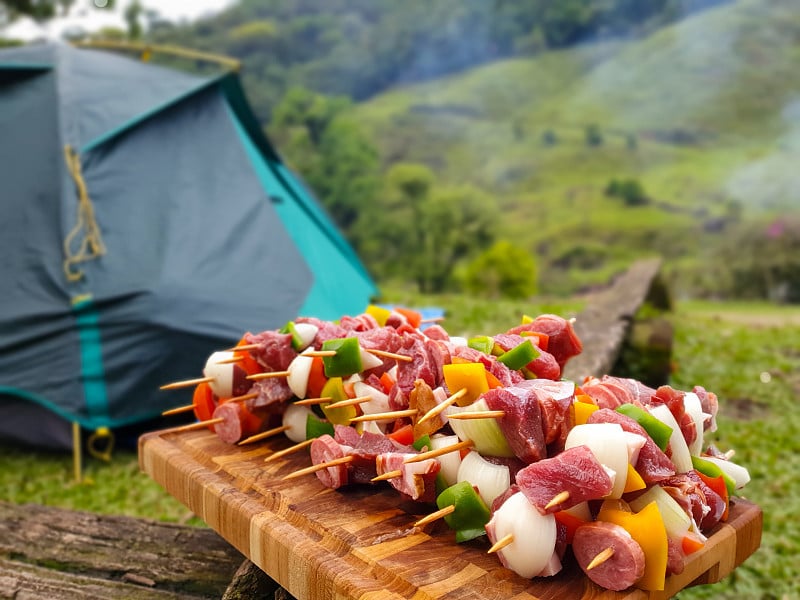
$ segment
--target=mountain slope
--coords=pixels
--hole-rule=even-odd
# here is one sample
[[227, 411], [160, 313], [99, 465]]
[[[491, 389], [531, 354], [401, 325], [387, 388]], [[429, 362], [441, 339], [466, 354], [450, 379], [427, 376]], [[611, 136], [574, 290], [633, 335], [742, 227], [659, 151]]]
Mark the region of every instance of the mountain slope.
[[[599, 276], [648, 246], [676, 263], [698, 257], [725, 225], [739, 218], [760, 219], [800, 208], [800, 180], [794, 175], [800, 152], [800, 54], [794, 49], [800, 36], [800, 14], [793, 0], [763, 2], [744, 0], [704, 12], [638, 41], [601, 43], [491, 64], [454, 77], [394, 90], [354, 107], [354, 115], [379, 148], [385, 164], [401, 161], [426, 162], [444, 183], [468, 181], [491, 192], [505, 217], [506, 236], [523, 242], [549, 264], [575, 266], [575, 254], [587, 265], [580, 277]], [[646, 206], [632, 208], [602, 193], [612, 178], [638, 178], [651, 198]], [[603, 141], [586, 143], [589, 125]]]

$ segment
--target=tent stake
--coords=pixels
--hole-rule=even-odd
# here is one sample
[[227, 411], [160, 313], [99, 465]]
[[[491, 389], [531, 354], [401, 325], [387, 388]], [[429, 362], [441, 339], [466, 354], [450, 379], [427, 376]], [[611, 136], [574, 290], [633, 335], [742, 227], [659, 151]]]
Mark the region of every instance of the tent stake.
[[79, 423], [76, 421], [72, 423], [73, 443], [74, 478], [76, 483], [80, 483], [82, 479], [81, 448], [81, 435]]

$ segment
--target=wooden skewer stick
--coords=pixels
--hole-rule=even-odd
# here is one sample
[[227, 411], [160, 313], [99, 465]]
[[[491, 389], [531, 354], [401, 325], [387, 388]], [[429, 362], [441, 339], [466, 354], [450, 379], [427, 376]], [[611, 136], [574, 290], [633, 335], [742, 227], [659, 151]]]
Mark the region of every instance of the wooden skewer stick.
[[293, 479], [301, 476], [325, 469], [329, 467], [345, 464], [352, 462], [355, 458], [351, 455], [346, 456], [321, 463], [296, 471], [285, 476], [283, 480]]
[[246, 358], [243, 356], [235, 356], [230, 358], [216, 361], [215, 362], [214, 364], [228, 364], [240, 362], [244, 360]]
[[455, 511], [455, 505], [448, 505], [443, 508], [432, 513], [422, 518], [414, 523], [414, 527], [420, 527], [427, 524], [451, 514]]
[[497, 541], [487, 552], [488, 554], [494, 553], [514, 542], [514, 537], [513, 533], [510, 533], [505, 536]]
[[258, 344], [248, 344], [246, 345], [242, 345], [226, 349], [225, 351], [232, 352], [257, 350], [261, 346]]
[[418, 413], [418, 409], [408, 409], [406, 410], [392, 411], [381, 413], [367, 414], [349, 419], [351, 423], [356, 422], [372, 421], [379, 420], [390, 419], [414, 416]]
[[271, 454], [264, 459], [264, 463], [272, 461], [302, 449], [310, 445], [317, 438], [311, 438], [301, 442], [300, 442], [283, 450], [277, 451]]
[[370, 482], [376, 482], [383, 481], [399, 477], [403, 474], [401, 470], [394, 470], [392, 471], [388, 471], [371, 479]]
[[449, 414], [447, 418], [458, 420], [470, 420], [486, 418], [501, 418], [505, 416], [505, 412], [501, 410], [487, 411], [464, 412]]
[[570, 492], [565, 490], [555, 495], [545, 506], [545, 510], [548, 510], [553, 507], [568, 500], [570, 496]]
[[362, 397], [357, 397], [334, 402], [328, 405], [328, 408], [335, 408], [349, 406], [358, 405], [362, 403], [367, 402], [373, 398], [370, 396], [360, 396]]
[[180, 381], [164, 385], [159, 388], [162, 390], [166, 390], [177, 389], [187, 387], [192, 387], [204, 383], [209, 383], [215, 380], [213, 377], [204, 377], [200, 378]]
[[331, 357], [336, 355], [336, 350], [308, 350], [300, 353], [301, 356], [316, 357]]
[[285, 426], [276, 427], [254, 435], [247, 438], [239, 442], [238, 445], [244, 445], [259, 441], [278, 434], [288, 430], [291, 427], [288, 425], [283, 425]]
[[322, 397], [318, 398], [308, 398], [294, 402], [295, 405], [306, 406], [316, 405], [321, 404], [327, 403], [332, 401], [332, 397]]
[[377, 349], [365, 349], [365, 351], [376, 356], [394, 359], [401, 362], [411, 362], [414, 360], [411, 356], [399, 354]]
[[162, 416], [168, 416], [173, 415], [191, 411], [195, 408], [195, 404], [190, 404], [179, 407], [167, 410], [162, 412]]
[[224, 418], [220, 417], [194, 423], [164, 430], [166, 432], [173, 433], [191, 431], [204, 428], [208, 426], [220, 423], [224, 421]]
[[462, 388], [451, 395], [441, 403], [431, 409], [417, 421], [417, 425], [418, 425], [438, 415], [466, 394], [468, 390], [466, 388]]
[[440, 322], [446, 320], [446, 316], [436, 316], [434, 317], [422, 318], [419, 323], [435, 323]]
[[586, 567], [585, 570], [588, 571], [602, 564], [608, 560], [613, 556], [615, 551], [612, 547], [608, 547], [602, 551], [595, 556]]
[[231, 402], [240, 402], [245, 401], [259, 397], [260, 394], [257, 392], [253, 392], [244, 395], [228, 398], [230, 399], [223, 399], [224, 403]]
[[435, 458], [439, 456], [473, 446], [474, 444], [472, 440], [465, 440], [448, 446], [414, 455], [404, 460], [404, 464], [419, 462], [431, 458]]
[[287, 377], [291, 373], [287, 370], [288, 371], [278, 371], [259, 373], [253, 374], [246, 377], [249, 380], [255, 380], [255, 381], [264, 379], [280, 377]]

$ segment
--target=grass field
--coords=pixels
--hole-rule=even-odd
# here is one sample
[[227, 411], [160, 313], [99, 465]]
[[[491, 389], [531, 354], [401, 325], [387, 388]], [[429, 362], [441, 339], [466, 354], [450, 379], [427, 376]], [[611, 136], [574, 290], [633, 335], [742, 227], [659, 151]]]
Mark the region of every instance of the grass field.
[[[673, 386], [683, 390], [699, 384], [720, 395], [719, 431], [711, 437], [722, 450], [735, 449], [735, 460], [749, 469], [753, 480], [742, 494], [764, 508], [764, 529], [761, 549], [722, 583], [681, 592], [680, 600], [697, 600], [706, 598], [784, 600], [800, 597], [800, 582], [797, 577], [797, 558], [800, 554], [800, 526], [796, 517], [800, 509], [800, 407], [800, 309], [754, 304], [679, 303], [673, 316], [675, 335]], [[101, 513], [130, 515], [161, 520], [199, 524], [186, 509], [140, 472], [133, 452], [117, 452], [109, 464], [89, 459], [85, 464], [84, 483], [74, 483], [71, 456], [6, 446], [0, 448], [0, 497], [19, 503], [30, 502]], [[529, 304], [506, 302], [489, 305], [460, 298], [413, 298], [417, 306], [434, 305], [448, 309], [447, 329], [453, 333], [496, 332], [517, 322], [520, 315], [551, 311], [570, 316], [580, 308], [580, 302]]]

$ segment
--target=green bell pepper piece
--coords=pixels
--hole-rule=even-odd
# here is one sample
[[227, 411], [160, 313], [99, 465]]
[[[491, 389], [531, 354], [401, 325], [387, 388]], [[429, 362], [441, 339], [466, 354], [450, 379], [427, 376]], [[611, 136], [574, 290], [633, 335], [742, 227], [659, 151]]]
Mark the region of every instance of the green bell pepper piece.
[[333, 436], [334, 434], [334, 427], [332, 423], [320, 419], [312, 413], [307, 414], [306, 429], [306, 439], [313, 439], [326, 434]]
[[456, 543], [464, 542], [486, 534], [485, 527], [491, 517], [490, 511], [469, 481], [463, 481], [447, 488], [440, 493], [436, 500], [439, 510], [448, 506], [454, 506], [456, 510], [443, 518], [450, 528], [455, 530]]
[[697, 471], [711, 478], [722, 477], [728, 492], [728, 496], [731, 497], [735, 494], [736, 485], [735, 481], [715, 463], [693, 455], [691, 457], [693, 468]]
[[616, 411], [627, 416], [632, 418], [639, 423], [662, 451], [666, 451], [672, 432], [672, 428], [655, 417], [643, 409], [630, 403], [625, 403], [616, 408]]
[[430, 449], [431, 444], [430, 435], [425, 434], [413, 442], [412, 447], [421, 452], [425, 448]]
[[290, 334], [292, 337], [291, 343], [294, 350], [298, 352], [302, 351], [303, 345], [303, 341], [296, 329], [293, 321], [288, 321], [279, 331], [279, 333]]
[[482, 335], [480, 336], [475, 336], [468, 339], [467, 345], [471, 348], [490, 355], [494, 346], [494, 342], [493, 337]]
[[346, 377], [361, 371], [363, 367], [361, 357], [361, 351], [358, 338], [354, 337], [348, 338], [338, 338], [327, 340], [322, 344], [322, 350], [332, 350], [337, 353], [332, 356], [327, 356], [323, 357], [324, 372], [327, 377]]
[[520, 370], [538, 357], [539, 353], [529, 339], [525, 341], [498, 356], [497, 360], [513, 370]]

